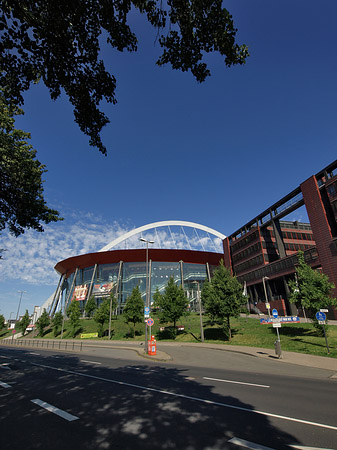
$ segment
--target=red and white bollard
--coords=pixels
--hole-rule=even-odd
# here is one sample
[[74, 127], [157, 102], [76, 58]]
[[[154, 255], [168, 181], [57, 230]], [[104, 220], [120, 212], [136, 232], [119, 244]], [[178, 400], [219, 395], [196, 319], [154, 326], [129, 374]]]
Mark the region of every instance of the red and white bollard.
[[150, 340], [148, 342], [148, 355], [154, 356], [155, 354], [156, 356], [156, 343], [155, 336], [151, 336]]

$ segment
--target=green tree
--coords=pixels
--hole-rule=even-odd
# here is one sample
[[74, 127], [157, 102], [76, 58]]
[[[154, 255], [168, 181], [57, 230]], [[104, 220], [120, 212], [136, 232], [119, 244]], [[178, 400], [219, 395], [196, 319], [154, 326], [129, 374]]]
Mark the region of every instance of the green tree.
[[94, 320], [97, 322], [98, 326], [98, 333], [99, 337], [103, 337], [104, 331], [104, 324], [109, 321], [110, 313], [110, 300], [109, 298], [105, 298], [100, 305], [98, 309], [96, 309], [94, 316]]
[[37, 152], [26, 142], [30, 137], [29, 133], [14, 128], [15, 117], [23, 112], [15, 106], [10, 107], [6, 101], [4, 93], [0, 88], [0, 211], [0, 232], [7, 227], [10, 233], [17, 236], [23, 233], [25, 229], [30, 228], [42, 232], [43, 228], [40, 222], [48, 223], [60, 220], [58, 212], [47, 207], [43, 195], [43, 183], [42, 176], [46, 172], [45, 167], [35, 157]]
[[93, 294], [87, 301], [85, 307], [85, 312], [87, 317], [92, 317], [94, 313], [97, 308], [95, 296]]
[[101, 101], [116, 103], [115, 93], [116, 85], [116, 78], [107, 71], [101, 57], [104, 40], [115, 50], [132, 52], [137, 50], [137, 38], [128, 23], [134, 21], [135, 12], [145, 15], [150, 25], [154, 27], [158, 42], [163, 51], [157, 62], [159, 66], [169, 64], [175, 69], [192, 72], [197, 81], [202, 82], [209, 76], [210, 72], [203, 58], [207, 53], [215, 52], [223, 56], [226, 67], [244, 63], [248, 55], [247, 46], [236, 44], [236, 30], [231, 15], [222, 5], [222, 0], [192, 0], [187, 2], [152, 0], [136, 0], [116, 2], [101, 0], [28, 0], [22, 1], [6, 0], [1, 3], [0, 17], [1, 31], [1, 45], [0, 86], [7, 89], [10, 103], [18, 106], [23, 104], [23, 94], [31, 85], [41, 80], [49, 90], [50, 96], [54, 100], [60, 96], [61, 92], [65, 92], [73, 106], [75, 119], [81, 130], [90, 137], [90, 145], [97, 147], [102, 153], [106, 154], [106, 149], [101, 140], [100, 131], [110, 121], [103, 112], [98, 109]]
[[144, 302], [141, 296], [138, 286], [133, 289], [131, 295], [127, 299], [126, 304], [123, 311], [123, 316], [127, 324], [133, 323], [133, 337], [135, 337], [135, 328], [137, 323], [142, 323], [144, 320]]
[[63, 315], [60, 311], [56, 313], [55, 314], [52, 320], [52, 325], [55, 338], [59, 333], [60, 329], [61, 329], [63, 320]]
[[81, 314], [80, 307], [78, 302], [79, 301], [73, 300], [69, 306], [67, 310], [67, 314], [72, 328], [72, 333], [73, 337], [75, 337], [78, 331], [80, 324], [80, 320]]
[[161, 323], [168, 322], [173, 322], [174, 330], [176, 327], [176, 323], [179, 318], [183, 316], [188, 314], [187, 308], [189, 304], [189, 302], [181, 286], [177, 286], [174, 281], [173, 277], [171, 277], [165, 289], [164, 294], [160, 294], [158, 290], [156, 292], [154, 296], [154, 307], [158, 308], [158, 315]]
[[317, 270], [315, 270], [305, 263], [304, 254], [301, 250], [298, 254], [298, 265], [296, 269], [297, 279], [291, 280], [289, 282], [289, 286], [291, 293], [289, 300], [293, 303], [297, 303], [306, 308], [314, 320], [314, 324], [319, 335], [323, 333], [322, 327], [317, 322], [315, 315], [321, 308], [326, 308], [329, 306], [337, 305], [337, 300], [332, 297], [331, 293], [335, 286], [329, 280], [327, 275]]
[[26, 311], [20, 322], [18, 323], [17, 328], [21, 331], [24, 336], [25, 334], [26, 329], [30, 323], [30, 318], [27, 308]]
[[5, 318], [1, 313], [0, 315], [0, 330], [2, 330], [5, 326]]
[[231, 340], [231, 332], [230, 317], [239, 317], [242, 306], [246, 304], [246, 298], [243, 294], [243, 289], [241, 285], [225, 266], [223, 260], [221, 260], [219, 265], [215, 271], [210, 283], [205, 283], [202, 290], [202, 300], [206, 313], [210, 315], [213, 319], [217, 319], [224, 323], [225, 332], [228, 336]]
[[44, 308], [43, 312], [39, 318], [36, 322], [36, 324], [39, 334], [42, 337], [44, 335], [44, 331], [46, 327], [48, 327], [50, 323], [50, 319], [48, 314]]

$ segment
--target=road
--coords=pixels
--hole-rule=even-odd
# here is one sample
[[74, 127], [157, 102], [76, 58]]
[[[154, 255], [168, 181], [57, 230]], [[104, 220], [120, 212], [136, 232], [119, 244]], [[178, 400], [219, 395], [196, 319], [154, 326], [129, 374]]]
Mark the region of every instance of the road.
[[135, 353], [121, 349], [88, 349], [80, 354], [0, 347], [0, 416], [2, 427], [0, 438], [0, 450], [33, 449], [155, 449], [214, 450], [251, 448], [264, 450], [268, 449], [312, 448], [337, 449], [336, 378], [331, 378], [332, 371], [282, 364], [237, 353], [198, 349], [172, 348], [173, 361], [162, 363], [145, 360]]

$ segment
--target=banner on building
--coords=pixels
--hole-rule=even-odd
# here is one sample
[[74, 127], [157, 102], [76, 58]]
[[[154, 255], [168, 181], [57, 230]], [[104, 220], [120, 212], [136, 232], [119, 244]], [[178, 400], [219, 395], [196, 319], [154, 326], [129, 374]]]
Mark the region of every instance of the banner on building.
[[104, 283], [94, 284], [93, 289], [93, 295], [98, 296], [106, 295], [110, 294], [111, 291], [113, 287], [113, 282], [106, 282]]
[[80, 286], [75, 286], [73, 294], [71, 300], [72, 302], [73, 300], [80, 301], [85, 300], [88, 290], [88, 286], [86, 285], [78, 285]]

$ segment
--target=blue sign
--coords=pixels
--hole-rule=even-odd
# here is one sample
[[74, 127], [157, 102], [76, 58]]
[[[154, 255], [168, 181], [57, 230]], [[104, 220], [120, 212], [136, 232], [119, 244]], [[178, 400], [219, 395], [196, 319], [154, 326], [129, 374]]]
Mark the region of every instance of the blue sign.
[[272, 312], [273, 317], [276, 318], [278, 317], [278, 311], [275, 309], [273, 309]]
[[150, 310], [150, 308], [148, 307], [144, 307], [144, 314], [149, 314]]
[[326, 314], [322, 312], [317, 312], [316, 315], [316, 319], [319, 321], [325, 321], [326, 319]]
[[[284, 323], [282, 322], [289, 323], [299, 323], [300, 321], [299, 317], [297, 316], [282, 316], [278, 318], [278, 321]], [[269, 318], [268, 317], [260, 319], [260, 324], [269, 324], [273, 323], [275, 318]]]

